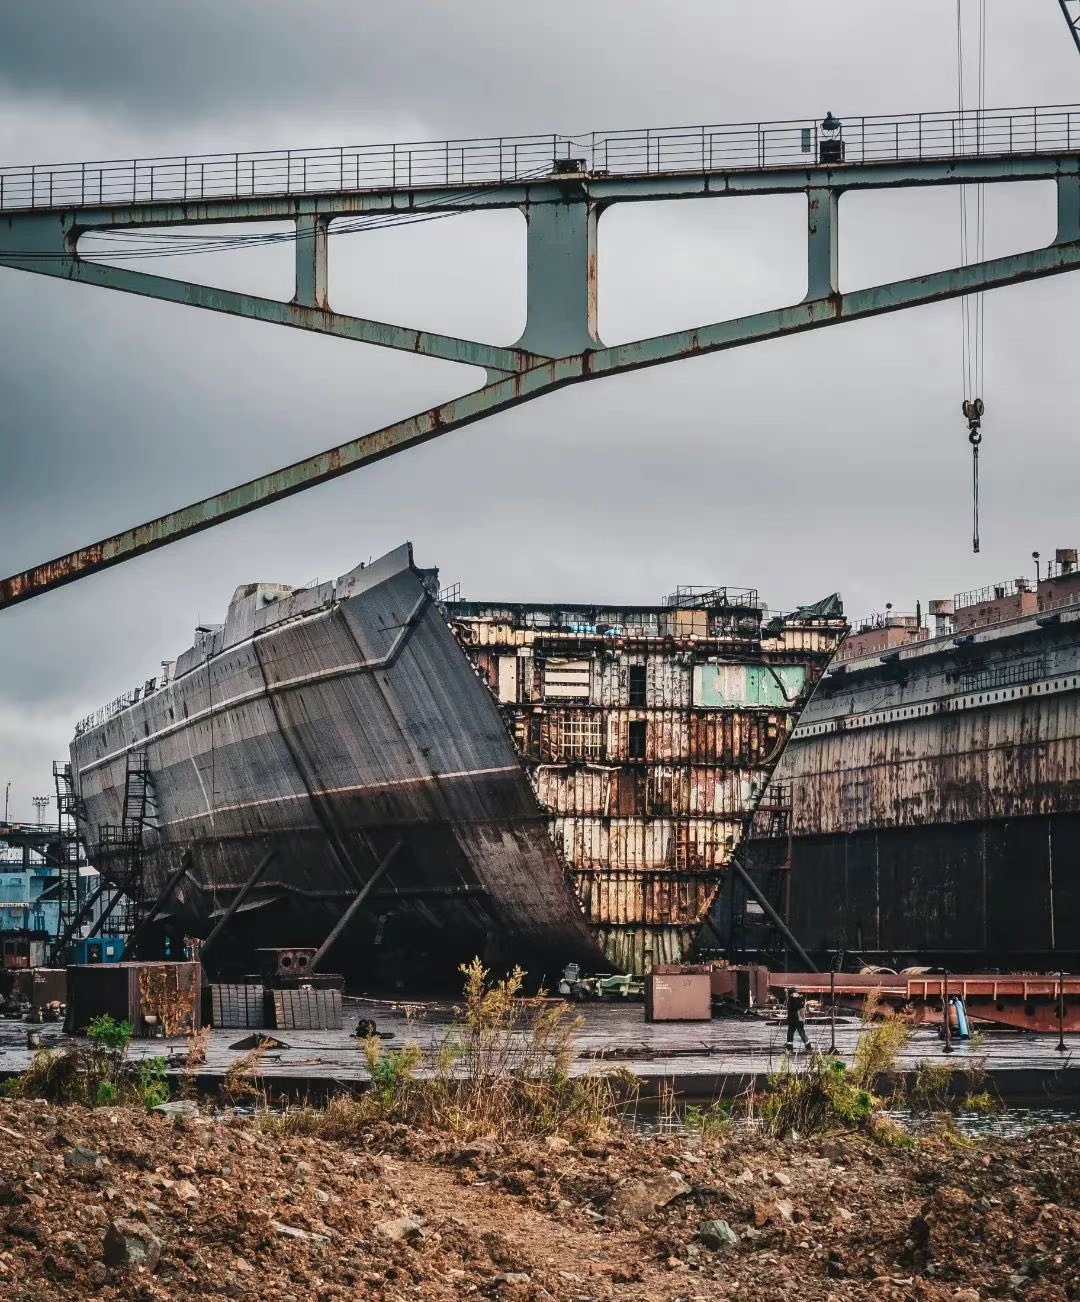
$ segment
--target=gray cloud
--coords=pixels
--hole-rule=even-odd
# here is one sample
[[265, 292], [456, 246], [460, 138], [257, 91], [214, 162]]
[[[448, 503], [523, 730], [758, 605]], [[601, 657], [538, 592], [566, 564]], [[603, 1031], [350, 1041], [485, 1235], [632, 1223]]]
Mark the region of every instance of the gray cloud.
[[[780, 608], [841, 588], [853, 614], [938, 596], [1022, 572], [1031, 549], [1075, 543], [1076, 279], [1065, 276], [988, 296], [984, 554], [968, 552], [968, 451], [959, 409], [959, 306], [948, 304], [569, 389], [222, 528], [0, 615], [0, 783], [12, 776], [21, 816], [67, 743], [72, 721], [137, 682], [188, 643], [195, 620], [218, 618], [237, 582], [326, 578], [411, 536], [419, 557], [476, 597], [655, 600], [679, 582], [755, 583]], [[411, 135], [461, 135], [942, 107], [953, 99], [951, 6], [928, 0], [900, 6], [861, 0], [684, 3], [504, 4], [203, 2], [150, 6], [129, 0], [59, 1], [5, 12], [0, 50], [0, 148], [9, 159], [105, 156]], [[5, 574], [432, 404], [476, 382], [464, 369], [0, 269], [0, 568]], [[617, 209], [601, 222], [601, 324], [612, 342], [794, 300], [803, 292], [801, 214], [783, 200], [740, 201]], [[334, 241], [333, 302], [348, 309], [506, 343], [523, 315], [520, 222], [498, 214]], [[846, 200], [841, 272], [848, 286], [953, 265], [958, 239], [954, 191]], [[1065, 102], [1076, 97], [1079, 69], [1055, 4], [991, 3], [991, 99], [1002, 103]], [[1027, 247], [1050, 237], [1046, 193], [1019, 185], [989, 196], [993, 251]], [[288, 249], [155, 269], [288, 296]]]
[[[354, 113], [359, 120], [426, 121], [446, 135], [578, 129], [659, 122], [734, 121], [802, 115], [823, 96], [837, 109], [866, 112], [946, 107], [953, 99], [953, 6], [925, 0], [899, 6], [862, 0], [829, 0], [827, 7], [786, 0], [766, 6], [738, 0], [681, 0], [677, 5], [644, 0], [550, 0], [542, 6], [511, 6], [491, 0], [452, 4], [438, 0], [187, 0], [182, 4], [148, 6], [140, 0], [53, 0], [46, 6], [9, 6], [0, 49], [0, 79], [14, 91], [155, 125], [293, 116], [305, 122]], [[1056, 101], [1033, 92], [1076, 80], [1060, 16], [1053, 4], [991, 2], [992, 84], [999, 102]], [[1026, 82], [1030, 93], [1014, 99]]]

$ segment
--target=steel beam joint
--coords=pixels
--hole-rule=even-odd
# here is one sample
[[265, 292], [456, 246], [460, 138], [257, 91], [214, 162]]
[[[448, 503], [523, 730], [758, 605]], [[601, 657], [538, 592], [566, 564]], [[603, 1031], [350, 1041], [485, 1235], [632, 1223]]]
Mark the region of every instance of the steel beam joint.
[[296, 219], [295, 264], [296, 269], [294, 304], [324, 310], [328, 309], [328, 236], [329, 220], [322, 216], [313, 214], [300, 216]]
[[517, 347], [548, 357], [564, 357], [601, 346], [597, 330], [597, 204], [587, 199], [566, 197], [557, 202], [533, 202], [524, 208], [527, 225], [527, 323]]
[[838, 260], [839, 230], [838, 225], [838, 211], [840, 191], [834, 187], [808, 189], [808, 288], [804, 302], [830, 298], [839, 291]]

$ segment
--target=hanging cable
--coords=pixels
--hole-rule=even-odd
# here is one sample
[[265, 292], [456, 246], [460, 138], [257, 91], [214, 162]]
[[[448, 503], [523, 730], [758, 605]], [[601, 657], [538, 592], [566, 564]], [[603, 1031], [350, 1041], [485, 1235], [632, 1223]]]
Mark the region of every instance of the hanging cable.
[[[125, 262], [150, 258], [187, 256], [205, 253], [229, 252], [258, 247], [297, 242], [298, 236], [294, 226], [288, 230], [254, 234], [212, 235], [176, 231], [130, 230], [115, 228], [89, 232], [99, 243], [115, 245], [96, 249], [87, 260], [106, 259]], [[447, 205], [434, 211], [422, 211], [440, 200], [416, 201], [414, 210], [402, 212], [378, 212], [340, 219], [329, 225], [328, 236], [333, 236], [400, 227], [457, 216], [469, 209]], [[50, 252], [44, 251], [28, 252], [0, 249], [0, 255], [12, 261], [69, 261], [71, 255], [67, 251]], [[455, 205], [467, 202], [483, 193], [482, 189], [457, 192], [454, 198]], [[519, 173], [515, 180], [538, 179], [546, 174], [546, 168], [540, 167]]]
[[[972, 454], [972, 547], [976, 554], [980, 549], [979, 484], [979, 457], [982, 434], [981, 424], [985, 408], [981, 397], [984, 375], [985, 305], [983, 292], [960, 297], [962, 332], [962, 412], [968, 424], [968, 439]], [[985, 185], [979, 183], [974, 188], [973, 202], [969, 203], [968, 186], [960, 185], [960, 258], [962, 267], [985, 261], [986, 232]], [[976, 79], [974, 121], [974, 146], [976, 153], [981, 151], [986, 96], [987, 32], [986, 0], [979, 0], [976, 54]], [[959, 152], [964, 152], [969, 134], [969, 120], [965, 100], [964, 0], [956, 0], [958, 122]]]

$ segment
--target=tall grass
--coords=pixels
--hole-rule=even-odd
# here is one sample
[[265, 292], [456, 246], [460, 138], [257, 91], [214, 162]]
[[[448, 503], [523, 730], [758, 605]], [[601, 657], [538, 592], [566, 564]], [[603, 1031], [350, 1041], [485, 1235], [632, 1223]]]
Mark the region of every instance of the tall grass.
[[876, 999], [869, 998], [864, 1005], [861, 1031], [850, 1068], [839, 1058], [813, 1055], [801, 1069], [786, 1060], [781, 1069], [769, 1077], [767, 1094], [758, 1103], [765, 1128], [775, 1135], [819, 1133], [833, 1129], [863, 1129], [891, 1143], [892, 1131], [881, 1118], [882, 1099], [874, 1093], [880, 1080], [896, 1073], [899, 1056], [911, 1036], [908, 1024], [890, 1015], [878, 1020], [880, 1011]]
[[860, 1087], [866, 1089], [876, 1088], [880, 1079], [896, 1074], [900, 1055], [910, 1040], [911, 1028], [909, 1024], [890, 1013], [879, 1017], [879, 994], [875, 990], [864, 1004], [861, 1016], [862, 1028], [853, 1057], [851, 1072], [852, 1079]]
[[524, 972], [516, 967], [504, 980], [494, 981], [478, 959], [462, 967], [464, 1000], [458, 1021], [426, 1050], [415, 1044], [388, 1055], [379, 1039], [373, 1037], [363, 1043], [372, 1087], [357, 1098], [336, 1098], [325, 1110], [301, 1109], [265, 1119], [270, 1128], [349, 1139], [375, 1121], [388, 1121], [442, 1130], [462, 1140], [559, 1135], [576, 1140], [603, 1137], [636, 1097], [637, 1080], [624, 1072], [572, 1076], [573, 1036], [582, 1024], [562, 1001], [523, 995]]

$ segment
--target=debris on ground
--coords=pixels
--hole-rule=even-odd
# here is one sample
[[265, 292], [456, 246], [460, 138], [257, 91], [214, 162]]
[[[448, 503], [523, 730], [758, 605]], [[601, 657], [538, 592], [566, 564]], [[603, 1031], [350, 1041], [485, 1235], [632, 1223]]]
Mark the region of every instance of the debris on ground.
[[1073, 1301], [1080, 1298], [1080, 1126], [1063, 1126], [969, 1144], [950, 1135], [920, 1139], [918, 1147], [884, 1148], [863, 1134], [782, 1142], [751, 1133], [646, 1136], [625, 1132], [585, 1145], [562, 1140], [460, 1143], [447, 1135], [376, 1122], [349, 1143], [283, 1133], [266, 1119], [109, 1107], [89, 1108], [0, 1100], [0, 1296], [7, 1302], [152, 1302], [156, 1299], [219, 1297], [248, 1302], [351, 1302], [485, 1298], [543, 1302], [781, 1302], [892, 1302]]

